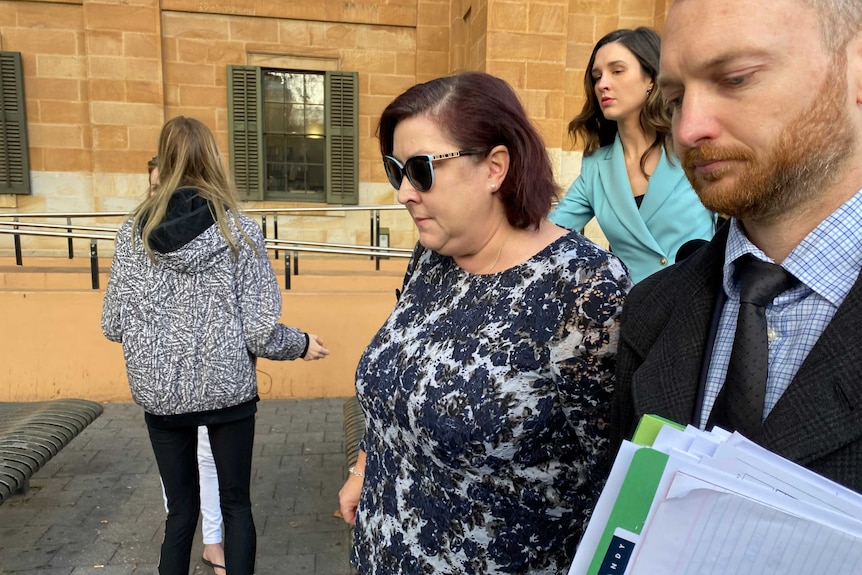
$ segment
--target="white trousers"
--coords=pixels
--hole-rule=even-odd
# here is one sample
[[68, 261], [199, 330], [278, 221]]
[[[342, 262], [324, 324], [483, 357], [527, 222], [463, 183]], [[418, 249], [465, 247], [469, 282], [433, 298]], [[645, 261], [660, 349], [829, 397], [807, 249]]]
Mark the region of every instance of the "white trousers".
[[[204, 544], [216, 544], [222, 542], [222, 517], [220, 505], [218, 478], [210, 444], [208, 431], [206, 426], [199, 426], [198, 433], [197, 456], [199, 472], [199, 485], [201, 505], [202, 525], [202, 536]], [[167, 513], [167, 498], [162, 484], [162, 492], [166, 511]]]

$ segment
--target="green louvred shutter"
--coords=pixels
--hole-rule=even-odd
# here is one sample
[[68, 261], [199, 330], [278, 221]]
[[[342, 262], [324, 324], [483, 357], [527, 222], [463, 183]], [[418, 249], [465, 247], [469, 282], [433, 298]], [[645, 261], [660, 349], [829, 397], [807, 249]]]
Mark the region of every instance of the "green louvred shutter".
[[31, 194], [26, 116], [21, 55], [16, 52], [0, 52], [0, 194]]
[[327, 203], [334, 204], [358, 205], [358, 74], [354, 72], [327, 72], [325, 78], [326, 86], [325, 93], [326, 141], [327, 183], [326, 181]]
[[241, 200], [263, 200], [264, 167], [263, 144], [261, 73], [259, 67], [243, 66], [228, 66], [228, 104], [231, 171]]

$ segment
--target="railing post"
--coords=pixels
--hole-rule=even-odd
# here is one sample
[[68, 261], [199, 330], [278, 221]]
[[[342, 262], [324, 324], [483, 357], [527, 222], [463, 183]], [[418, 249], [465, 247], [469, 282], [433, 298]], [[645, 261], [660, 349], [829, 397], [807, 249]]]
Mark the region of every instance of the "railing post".
[[[369, 212], [370, 228], [370, 247], [374, 247], [375, 235], [375, 231], [374, 214], [371, 212]], [[374, 258], [374, 256], [370, 256], [370, 260]]]
[[289, 254], [284, 257], [285, 277], [285, 290], [291, 290], [291, 277], [290, 262], [290, 258]]
[[66, 218], [68, 228], [66, 229], [70, 235], [68, 239], [68, 258], [72, 260], [74, 256], [73, 247], [73, 239], [71, 236], [72, 232], [71, 221], [71, 216]]
[[262, 212], [261, 217], [261, 224], [263, 235], [265, 241], [267, 238], [267, 229], [266, 214]]
[[[278, 240], [278, 212], [274, 212], [273, 217], [274, 240]], [[274, 254], [275, 259], [279, 259], [280, 250], [275, 250], [275, 256]]]
[[[14, 234], [13, 237], [14, 246], [16, 261], [16, 265], [22, 266], [22, 258], [20, 237], [18, 234]], [[17, 216], [12, 220], [17, 223], [20, 219]], [[18, 230], [19, 226], [14, 224], [13, 229]]]
[[90, 256], [92, 289], [99, 289], [99, 270], [97, 246], [97, 241], [91, 238], [90, 245]]
[[[379, 236], [380, 228], [380, 211], [375, 209], [376, 232], [374, 236], [374, 243], [375, 247], [380, 248], [380, 240]], [[379, 255], [375, 257], [375, 270], [378, 271], [380, 270], [380, 259]]]

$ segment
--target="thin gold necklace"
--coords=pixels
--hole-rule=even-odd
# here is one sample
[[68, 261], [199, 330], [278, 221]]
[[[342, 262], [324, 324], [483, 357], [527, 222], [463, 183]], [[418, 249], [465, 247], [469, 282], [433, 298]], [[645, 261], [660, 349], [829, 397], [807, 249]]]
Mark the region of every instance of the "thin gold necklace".
[[494, 260], [491, 264], [486, 270], [481, 273], [484, 274], [489, 274], [491, 271], [497, 264], [501, 256], [502, 252], [508, 241], [511, 236], [511, 231], [502, 244]]

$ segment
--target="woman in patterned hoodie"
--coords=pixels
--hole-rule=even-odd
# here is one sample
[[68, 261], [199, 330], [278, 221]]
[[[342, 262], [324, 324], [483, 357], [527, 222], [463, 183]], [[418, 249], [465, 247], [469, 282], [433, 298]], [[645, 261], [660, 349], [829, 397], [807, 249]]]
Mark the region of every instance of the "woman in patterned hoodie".
[[122, 343], [132, 397], [145, 409], [145, 419], [169, 506], [159, 566], [160, 575], [187, 575], [200, 505], [196, 456], [197, 426], [207, 425], [219, 478], [221, 506], [225, 525], [226, 571], [232, 575], [251, 575], [254, 571], [256, 540], [249, 493], [256, 403], [258, 398], [255, 364], [257, 356], [275, 360], [320, 359], [329, 354], [319, 337], [279, 323], [282, 296], [266, 252], [263, 234], [254, 221], [239, 212], [236, 192], [224, 168], [212, 132], [199, 120], [179, 116], [165, 123], [158, 142], [160, 184], [120, 228], [102, 315], [102, 330], [108, 339]]

